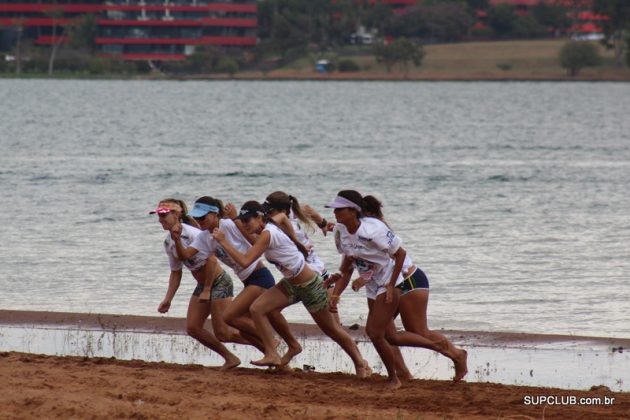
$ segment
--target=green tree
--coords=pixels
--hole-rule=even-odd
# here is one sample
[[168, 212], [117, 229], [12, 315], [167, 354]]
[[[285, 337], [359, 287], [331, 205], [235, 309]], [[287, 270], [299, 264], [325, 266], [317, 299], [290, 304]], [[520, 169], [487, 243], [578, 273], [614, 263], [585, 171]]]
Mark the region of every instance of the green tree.
[[442, 3], [432, 4], [428, 3], [412, 7], [404, 14], [393, 18], [387, 30], [388, 33], [396, 37], [419, 38], [443, 41], [454, 41], [466, 36], [474, 23], [474, 19], [465, 6], [458, 3]]
[[220, 73], [228, 73], [232, 77], [238, 72], [239, 66], [236, 60], [231, 57], [223, 56], [219, 60], [216, 66], [215, 70]]
[[489, 5], [489, 1], [487, 0], [467, 0], [466, 2], [471, 9], [476, 10], [485, 10], [487, 9]]
[[601, 57], [596, 45], [588, 42], [567, 42], [559, 52], [559, 58], [561, 66], [566, 69], [570, 76], [576, 76], [582, 68], [597, 66], [601, 64]]
[[11, 27], [15, 30], [16, 34], [15, 55], [14, 53], [15, 61], [15, 72], [17, 75], [21, 74], [22, 70], [23, 47], [22, 46], [22, 38], [24, 30], [24, 18], [16, 18], [11, 21]]
[[344, 59], [339, 61], [337, 67], [340, 72], [359, 72], [360, 70], [360, 66], [354, 61], [350, 59]]
[[540, 2], [532, 8], [531, 14], [540, 24], [555, 31], [564, 31], [572, 24], [568, 16], [568, 9], [564, 4], [560, 4], [544, 2]]
[[192, 54], [186, 58], [186, 66], [173, 66], [177, 69], [193, 73], [208, 73], [212, 72], [221, 58], [225, 54], [218, 48], [211, 45], [198, 45]]
[[419, 45], [405, 38], [400, 38], [388, 45], [378, 45], [373, 49], [378, 63], [383, 63], [386, 67], [388, 72], [392, 71], [394, 65], [398, 63], [401, 69], [404, 73], [408, 73], [409, 64], [413, 63], [416, 67], [420, 66], [425, 55], [425, 53], [421, 45]]
[[518, 16], [515, 22], [512, 30], [511, 35], [517, 38], [538, 38], [543, 37], [548, 34], [547, 28], [538, 22], [534, 16], [530, 15], [525, 15], [523, 16]]
[[392, 19], [393, 15], [391, 7], [380, 2], [377, 2], [374, 6], [365, 10], [363, 16], [363, 24], [369, 29], [376, 29], [380, 35], [385, 34], [388, 27]]
[[623, 67], [623, 59], [624, 41], [625, 35], [630, 28], [630, 1], [626, 0], [593, 0], [593, 12], [597, 14], [606, 16], [609, 19], [602, 21], [605, 38], [604, 42], [607, 48], [614, 48], [615, 52], [616, 62], [618, 67]]
[[513, 6], [506, 4], [500, 4], [491, 8], [488, 15], [488, 21], [489, 25], [499, 37], [505, 37], [509, 35], [514, 31], [514, 27], [518, 17]]
[[97, 31], [96, 18], [94, 14], [85, 14], [87, 15], [82, 15], [75, 19], [71, 25], [67, 29], [71, 46], [76, 49], [84, 49], [92, 53], [95, 49], [95, 43]]

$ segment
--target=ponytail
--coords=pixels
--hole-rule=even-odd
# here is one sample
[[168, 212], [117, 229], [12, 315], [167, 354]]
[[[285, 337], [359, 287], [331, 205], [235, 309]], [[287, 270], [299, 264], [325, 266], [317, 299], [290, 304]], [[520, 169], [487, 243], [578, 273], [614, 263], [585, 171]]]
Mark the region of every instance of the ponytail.
[[309, 252], [305, 246], [294, 237], [294, 235], [290, 235], [290, 234], [286, 232], [279, 226], [273, 220], [266, 212], [263, 217], [265, 221], [265, 222], [270, 223], [279, 228], [290, 239], [301, 253], [302, 253], [305, 259], [309, 256]]
[[375, 197], [371, 195], [366, 195], [368, 196], [363, 197], [364, 203], [363, 212], [364, 216], [373, 217], [378, 219], [384, 222], [384, 216], [382, 210], [382, 203]]
[[181, 200], [177, 200], [181, 203], [180, 205], [182, 208], [182, 212], [180, 216], [180, 222], [183, 223], [187, 224], [191, 226], [199, 228], [200, 227], [198, 223], [189, 215], [188, 214], [188, 210], [187, 205]]
[[369, 217], [373, 217], [379, 220], [384, 223], [387, 227], [391, 229], [390, 225], [386, 221], [383, 214], [382, 209], [383, 206], [380, 200], [375, 197], [371, 195], [363, 197], [365, 203], [364, 210], [364, 216]]
[[297, 199], [293, 196], [289, 195], [289, 197], [291, 204], [291, 209], [296, 218], [301, 221], [313, 230], [315, 230], [314, 226], [315, 224], [313, 220], [303, 212], [301, 207]]
[[[279, 208], [275, 207], [267, 200], [264, 205], [256, 201], [248, 201], [241, 206], [241, 215], [246, 214], [248, 218], [258, 215], [262, 215], [263, 222], [272, 224], [280, 229], [295, 245], [299, 251], [303, 254], [306, 260], [309, 253], [305, 246], [298, 241], [294, 236], [286, 232], [279, 226], [275, 223], [268, 213], [270, 209], [279, 210]], [[288, 196], [285, 195], [288, 202]]]
[[289, 211], [292, 211], [295, 217], [314, 231], [315, 222], [303, 212], [297, 198], [282, 191], [277, 191], [268, 195], [265, 202], [267, 211], [271, 210], [271, 209], [284, 212], [289, 216]]

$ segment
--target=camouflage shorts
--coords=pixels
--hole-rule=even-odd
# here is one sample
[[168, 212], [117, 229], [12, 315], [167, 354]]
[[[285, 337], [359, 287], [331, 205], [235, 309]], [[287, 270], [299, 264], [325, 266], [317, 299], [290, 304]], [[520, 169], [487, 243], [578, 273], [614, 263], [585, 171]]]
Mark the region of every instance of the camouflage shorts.
[[[224, 271], [214, 280], [211, 292], [211, 299], [223, 299], [234, 296], [233, 286], [233, 282], [230, 276]], [[193, 293], [194, 296], [199, 296], [203, 290], [204, 284], [199, 282]]]
[[322, 277], [318, 275], [311, 280], [299, 285], [295, 285], [283, 278], [280, 283], [286, 292], [289, 300], [292, 304], [301, 301], [309, 312], [314, 313], [326, 308], [328, 305], [328, 295], [326, 290], [323, 285], [323, 281]]

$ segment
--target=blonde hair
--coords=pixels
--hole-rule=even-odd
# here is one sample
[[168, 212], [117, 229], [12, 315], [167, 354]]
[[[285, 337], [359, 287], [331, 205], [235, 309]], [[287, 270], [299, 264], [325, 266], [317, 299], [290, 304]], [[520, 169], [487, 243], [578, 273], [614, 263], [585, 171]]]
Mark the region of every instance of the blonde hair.
[[171, 198], [165, 198], [159, 202], [159, 205], [163, 204], [171, 204], [170, 208], [171, 208], [177, 213], [179, 221], [186, 224], [199, 228], [199, 224], [191, 217], [187, 214], [188, 212], [188, 208], [185, 202], [182, 200]]

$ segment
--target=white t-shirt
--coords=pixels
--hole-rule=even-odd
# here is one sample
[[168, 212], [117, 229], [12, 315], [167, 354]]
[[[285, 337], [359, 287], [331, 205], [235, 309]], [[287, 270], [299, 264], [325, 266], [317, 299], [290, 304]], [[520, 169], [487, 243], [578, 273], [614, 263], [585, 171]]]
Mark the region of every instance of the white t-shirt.
[[[198, 253], [190, 259], [182, 261], [179, 258], [176, 251], [175, 241], [171, 237], [170, 233], [168, 233], [165, 239], [164, 244], [165, 251], [168, 257], [170, 267], [171, 271], [177, 271], [181, 270], [184, 264], [190, 271], [197, 271], [205, 265], [207, 258], [207, 254], [202, 253]], [[186, 224], [182, 224], [181, 241], [184, 248], [188, 247], [200, 235], [201, 231], [197, 228]]]
[[[389, 283], [395, 264], [393, 256], [400, 247], [402, 243], [401, 239], [396, 235], [380, 220], [373, 218], [362, 218], [358, 231], [351, 235], [343, 224], [337, 223], [334, 232], [335, 244], [340, 254], [353, 258], [353, 264], [362, 279], [366, 280], [366, 289], [369, 297], [376, 296]], [[400, 274], [396, 281], [396, 286], [404, 280]]]
[[[244, 268], [237, 264], [212, 235], [209, 231], [204, 231], [199, 234], [195, 240], [190, 246], [196, 249], [202, 254], [209, 255], [213, 255], [223, 263], [232, 269], [239, 278], [243, 281], [249, 277], [255, 269], [259, 259], [255, 260], [249, 267]], [[251, 247], [249, 243], [232, 220], [226, 219], [220, 219], [219, 224], [219, 229], [224, 233], [227, 240], [233, 247], [241, 253], [245, 254]]]
[[321, 275], [326, 271], [325, 264], [316, 253], [311, 241], [306, 231], [300, 224], [298, 219], [294, 217], [290, 217], [289, 221], [290, 220], [293, 226], [297, 240], [303, 244], [309, 251], [309, 253], [306, 259], [306, 262], [311, 269]]
[[305, 264], [305, 260], [303, 255], [292, 241], [282, 230], [272, 223], [267, 223], [264, 229], [270, 233], [270, 242], [268, 247], [264, 254], [267, 260], [271, 263], [275, 265], [285, 278], [291, 279], [297, 276], [304, 268]]

